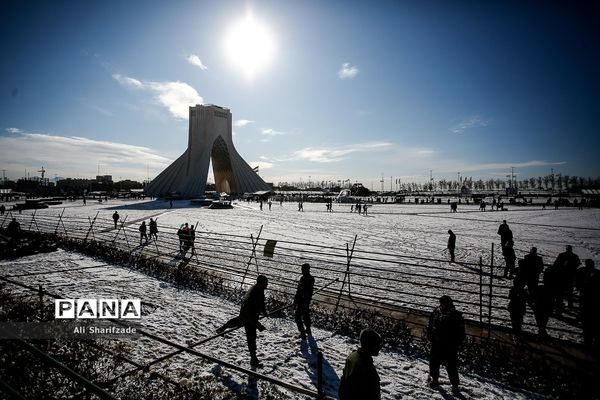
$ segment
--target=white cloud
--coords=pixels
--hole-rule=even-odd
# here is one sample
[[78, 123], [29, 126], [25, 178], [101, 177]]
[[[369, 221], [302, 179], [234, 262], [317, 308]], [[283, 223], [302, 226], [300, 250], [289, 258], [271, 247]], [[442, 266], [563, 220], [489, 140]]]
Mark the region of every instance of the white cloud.
[[142, 82], [134, 78], [123, 76], [119, 74], [113, 74], [112, 77], [122, 85], [126, 87], [133, 88], [142, 88], [143, 86]]
[[239, 119], [241, 120], [236, 120], [233, 124], [234, 126], [239, 127], [243, 127], [254, 122], [255, 121], [244, 119]]
[[543, 167], [553, 166], [558, 165], [563, 165], [567, 163], [563, 161], [556, 162], [552, 162], [537, 160], [532, 160], [530, 161], [519, 162], [511, 163], [494, 163], [472, 164], [458, 164], [451, 168], [448, 172], [454, 171], [469, 172], [483, 171], [498, 170], [498, 169], [505, 170], [510, 170], [511, 167], [518, 168]]
[[450, 129], [450, 131], [457, 134], [461, 133], [467, 129], [469, 129], [488, 126], [490, 122], [489, 120], [484, 118], [481, 116], [472, 116], [465, 119], [454, 125]]
[[358, 152], [364, 152], [376, 150], [382, 150], [390, 148], [393, 144], [386, 142], [375, 142], [371, 143], [364, 143], [345, 146], [337, 148], [316, 148], [310, 147], [298, 150], [293, 153], [292, 159], [324, 163], [338, 162], [348, 158], [350, 154]]
[[142, 180], [146, 177], [146, 168], [149, 167], [152, 172], [158, 173], [170, 163], [169, 159], [148, 148], [126, 144], [106, 141], [101, 141], [80, 137], [70, 137], [36, 133], [27, 133], [19, 130], [19, 135], [0, 137], [0, 156], [6, 169], [13, 171], [13, 174], [21, 174], [24, 169], [38, 168], [43, 165], [49, 172], [49, 176], [56, 174], [72, 178], [77, 173], [90, 177], [95, 175], [98, 163], [110, 175]]
[[197, 67], [201, 69], [202, 70], [206, 70], [208, 69], [203, 63], [199, 57], [199, 56], [193, 54], [189, 54], [187, 58], [188, 63]]
[[163, 106], [167, 107], [171, 114], [177, 118], [184, 119], [188, 119], [189, 115], [189, 107], [198, 104], [202, 104], [203, 100], [194, 88], [183, 82], [177, 81], [175, 82], [149, 82], [148, 84], [149, 88], [155, 92], [155, 97]]
[[425, 156], [432, 155], [438, 152], [434, 151], [436, 150], [423, 148], [421, 149], [415, 149], [413, 150], [415, 155], [421, 156]]
[[22, 133], [22, 130], [18, 128], [10, 127], [5, 129], [7, 130], [6, 131], [10, 133], [16, 134], [17, 133]]
[[351, 79], [355, 77], [359, 72], [359, 69], [355, 66], [353, 66], [349, 63], [343, 63], [341, 67], [338, 72], [338, 75], [340, 79]]
[[167, 108], [174, 117], [181, 119], [188, 119], [189, 115], [189, 111], [188, 107], [194, 105], [203, 103], [203, 99], [194, 88], [186, 83], [178, 81], [172, 82], [143, 82], [133, 78], [122, 76], [114, 73], [113, 78], [119, 82], [123, 86], [130, 88], [147, 90], [154, 93], [154, 98], [162, 105]]
[[263, 135], [270, 136], [279, 136], [288, 134], [287, 132], [277, 131], [273, 129], [269, 128], [265, 128], [261, 130], [261, 134]]

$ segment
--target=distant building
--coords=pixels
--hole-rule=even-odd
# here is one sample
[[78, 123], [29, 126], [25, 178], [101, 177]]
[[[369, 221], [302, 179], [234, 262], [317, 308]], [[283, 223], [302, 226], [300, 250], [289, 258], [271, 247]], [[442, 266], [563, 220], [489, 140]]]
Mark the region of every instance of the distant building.
[[112, 175], [97, 175], [96, 178], [96, 182], [99, 183], [111, 183], [113, 182]]
[[237, 152], [232, 141], [232, 115], [229, 109], [213, 105], [197, 105], [189, 108], [189, 125], [188, 148], [180, 157], [144, 187], [146, 194], [157, 197], [178, 195], [184, 198], [190, 198], [202, 196], [206, 189], [209, 165], [212, 159], [212, 166], [216, 191], [220, 193], [236, 194], [251, 193], [271, 189], [243, 159]]

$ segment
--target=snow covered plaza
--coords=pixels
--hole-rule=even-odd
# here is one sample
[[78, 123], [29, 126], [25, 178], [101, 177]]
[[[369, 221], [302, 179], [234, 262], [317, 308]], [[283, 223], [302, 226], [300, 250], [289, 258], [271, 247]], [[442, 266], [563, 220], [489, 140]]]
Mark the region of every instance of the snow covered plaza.
[[[372, 205], [365, 216], [350, 212], [350, 205], [334, 204], [332, 213], [326, 212], [324, 203], [304, 203], [304, 212], [298, 212], [296, 202], [274, 203], [270, 212], [266, 207], [261, 211], [257, 202], [235, 202], [232, 210], [214, 210], [190, 207], [188, 200], [174, 201], [171, 210], [168, 201], [132, 201], [110, 200], [100, 204], [74, 202], [46, 209], [13, 214], [25, 229], [108, 243], [131, 252], [132, 260], [159, 256], [176, 269], [176, 230], [182, 223], [197, 225], [196, 255], [191, 257], [189, 265], [225, 275], [225, 285], [248, 288], [259, 272], [270, 278], [267, 297], [292, 293], [303, 262], [310, 262], [317, 289], [337, 279], [315, 301], [333, 305], [341, 290], [346, 307], [353, 303], [387, 310], [431, 311], [443, 293], [455, 298], [458, 310], [474, 324], [491, 322], [500, 332], [511, 325], [506, 310], [506, 295], [511, 282], [502, 278], [504, 262], [497, 250], [491, 260], [492, 243], [499, 247], [498, 225], [506, 218], [514, 234], [517, 257], [521, 258], [534, 245], [549, 265], [569, 243], [581, 259], [597, 259], [600, 252], [600, 210], [567, 208], [556, 210], [543, 210], [539, 207], [512, 207], [507, 211], [479, 212], [476, 206], [460, 205], [457, 213], [450, 213], [448, 205]], [[0, 263], [1, 275], [30, 286], [42, 285], [45, 290], [67, 298], [108, 297], [140, 298], [147, 304], [142, 317], [143, 330], [185, 346], [210, 335], [238, 311], [240, 304], [196, 290], [188, 290], [143, 274], [125, 266], [112, 265], [80, 254], [60, 250], [53, 253], [35, 255]], [[293, 318], [270, 318], [265, 320], [266, 331], [259, 335], [259, 356], [266, 366], [260, 372], [308, 390], [315, 390], [316, 350], [324, 354], [324, 392], [335, 398], [345, 358], [357, 345], [356, 338], [315, 327], [308, 343], [299, 343]], [[446, 393], [430, 389], [425, 384], [428, 371], [427, 360], [409, 357], [397, 348], [387, 346], [374, 361], [380, 375], [383, 398], [446, 398]], [[183, 352], [165, 362], [153, 365], [152, 369], [179, 381], [207, 375], [217, 376], [231, 391], [242, 393], [250, 386], [249, 377]], [[544, 396], [500, 384], [484, 376], [461, 373], [461, 387], [466, 398], [540, 398]], [[210, 342], [198, 349], [202, 352], [235, 365], [244, 366], [248, 363], [245, 336], [238, 332]], [[171, 347], [142, 338], [127, 344], [131, 357], [142, 365], [172, 351]], [[548, 331], [552, 338], [581, 343], [581, 330], [571, 323], [551, 318]], [[158, 220], [158, 240], [146, 246], [139, 246], [138, 224], [152, 217]], [[450, 265], [446, 245], [448, 228], [457, 234], [456, 263]], [[277, 241], [272, 259], [263, 255], [263, 247], [268, 239]], [[528, 308], [525, 331], [536, 332], [535, 322]], [[124, 224], [115, 231], [111, 215], [117, 210]], [[306, 398], [286, 391], [286, 398]], [[442, 371], [442, 386], [448, 386], [446, 374]], [[491, 277], [494, 296], [488, 295]], [[418, 320], [412, 327], [418, 337]]]

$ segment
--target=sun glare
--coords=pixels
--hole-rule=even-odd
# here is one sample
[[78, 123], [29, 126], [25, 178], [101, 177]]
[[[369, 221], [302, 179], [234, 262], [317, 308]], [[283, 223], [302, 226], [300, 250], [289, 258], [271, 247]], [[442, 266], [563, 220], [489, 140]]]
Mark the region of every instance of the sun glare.
[[254, 18], [252, 14], [248, 13], [245, 18], [239, 21], [230, 28], [226, 36], [225, 43], [225, 47], [229, 59], [235, 67], [240, 69], [247, 78], [253, 78], [257, 72], [266, 67], [272, 61], [274, 50], [274, 42], [272, 34], [264, 24]]

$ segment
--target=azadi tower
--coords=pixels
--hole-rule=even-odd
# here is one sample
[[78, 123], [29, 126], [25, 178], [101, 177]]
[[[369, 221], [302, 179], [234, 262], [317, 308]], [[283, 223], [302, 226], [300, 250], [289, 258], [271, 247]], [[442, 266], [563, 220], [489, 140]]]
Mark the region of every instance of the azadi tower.
[[232, 115], [229, 109], [213, 105], [198, 105], [189, 108], [189, 131], [188, 148], [181, 156], [148, 184], [145, 189], [146, 194], [158, 197], [162, 197], [176, 193], [184, 198], [191, 198], [198, 197], [204, 194], [208, 174], [209, 164], [212, 158], [212, 165], [217, 192], [224, 192], [232, 194], [270, 190], [268, 186], [237, 152], [232, 141]]

